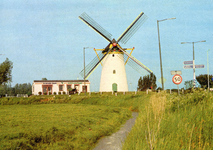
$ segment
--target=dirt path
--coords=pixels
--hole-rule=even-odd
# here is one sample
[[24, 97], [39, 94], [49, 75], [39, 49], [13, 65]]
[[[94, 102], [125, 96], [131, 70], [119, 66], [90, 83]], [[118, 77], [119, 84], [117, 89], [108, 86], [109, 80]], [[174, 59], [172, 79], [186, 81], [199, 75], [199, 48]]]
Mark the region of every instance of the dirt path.
[[130, 131], [133, 126], [138, 115], [138, 113], [134, 112], [132, 114], [133, 118], [132, 118], [128, 120], [127, 121], [124, 125], [122, 125], [121, 129], [115, 133], [114, 133], [110, 136], [105, 137], [100, 140], [99, 141], [95, 148], [92, 150], [121, 150], [122, 148], [122, 144], [125, 140], [126, 137]]

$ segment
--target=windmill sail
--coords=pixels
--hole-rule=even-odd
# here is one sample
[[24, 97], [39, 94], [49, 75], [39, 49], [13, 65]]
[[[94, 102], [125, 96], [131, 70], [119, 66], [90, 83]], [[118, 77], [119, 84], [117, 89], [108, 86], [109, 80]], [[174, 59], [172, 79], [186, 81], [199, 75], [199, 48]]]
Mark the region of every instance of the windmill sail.
[[[94, 62], [92, 61], [93, 62], [88, 64], [90, 64], [87, 69], [87, 73], [85, 73], [85, 79], [87, 79], [93, 71], [97, 68], [100, 63], [106, 56], [107, 54], [108, 56], [108, 54], [112, 49], [114, 47], [110, 48], [104, 55], [103, 54], [100, 60], [98, 58], [98, 60], [97, 64], [95, 60]], [[84, 70], [83, 69], [80, 73], [83, 71], [84, 74]], [[100, 56], [99, 57], [100, 59], [101, 54], [99, 53]]]
[[[89, 72], [95, 65], [96, 64], [98, 63], [100, 59], [98, 58], [101, 58], [105, 55], [101, 52], [98, 53], [98, 57], [96, 56], [85, 68], [85, 77]], [[79, 74], [83, 77], [84, 77], [84, 68]]]
[[111, 42], [112, 38], [111, 37], [112, 35], [102, 27], [87, 14], [85, 12], [83, 13], [79, 16], [80, 19], [90, 27], [93, 29], [108, 41]]
[[142, 73], [141, 69], [143, 68], [145, 70], [150, 73], [152, 73], [152, 71], [147, 67], [135, 58], [121, 48], [119, 46], [119, 48], [124, 54], [124, 58], [126, 61], [129, 57], [130, 58], [128, 62], [126, 63], [129, 65], [134, 69], [140, 73]]
[[117, 42], [122, 42], [120, 43], [126, 44], [126, 43], [135, 33], [147, 19], [147, 17], [142, 11], [139, 15], [132, 23], [123, 33], [117, 40]]

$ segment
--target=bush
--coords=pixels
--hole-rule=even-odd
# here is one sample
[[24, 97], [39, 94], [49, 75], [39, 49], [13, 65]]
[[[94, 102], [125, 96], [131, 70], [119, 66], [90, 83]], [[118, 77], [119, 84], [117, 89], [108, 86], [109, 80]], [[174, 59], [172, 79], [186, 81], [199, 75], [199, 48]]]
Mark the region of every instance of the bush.
[[50, 93], [49, 91], [49, 95], [52, 95], [51, 91]]
[[56, 95], [56, 92], [55, 92], [52, 94]]
[[61, 92], [58, 92], [58, 95], [61, 95]]
[[43, 93], [41, 92], [37, 93], [40, 95]]
[[44, 95], [47, 95], [47, 92], [44, 92]]
[[67, 94], [65, 93], [67, 92], [63, 91], [63, 95]]

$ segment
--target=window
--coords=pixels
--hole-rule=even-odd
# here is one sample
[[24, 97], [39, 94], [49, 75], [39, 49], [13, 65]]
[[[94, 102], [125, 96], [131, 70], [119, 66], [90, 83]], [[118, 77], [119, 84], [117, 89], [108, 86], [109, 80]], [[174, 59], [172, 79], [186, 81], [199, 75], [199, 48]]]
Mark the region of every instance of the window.
[[59, 91], [63, 91], [63, 85], [59, 85]]
[[71, 90], [71, 88], [72, 90], [71, 85], [67, 85], [67, 91]]
[[113, 74], [116, 74], [116, 70], [113, 70]]

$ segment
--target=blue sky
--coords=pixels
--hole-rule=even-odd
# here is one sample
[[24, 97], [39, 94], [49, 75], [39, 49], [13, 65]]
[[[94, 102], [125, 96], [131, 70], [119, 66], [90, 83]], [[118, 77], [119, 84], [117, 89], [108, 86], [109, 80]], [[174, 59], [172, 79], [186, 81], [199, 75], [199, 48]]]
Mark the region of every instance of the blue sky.
[[[160, 66], [157, 29], [157, 20], [175, 17], [177, 19], [160, 22], [161, 47], [163, 64], [163, 74], [167, 81], [165, 83], [165, 89], [178, 87], [172, 81], [171, 70], [181, 70], [183, 81], [179, 86], [184, 88], [184, 81], [193, 80], [193, 73], [192, 69], [183, 69], [183, 62], [192, 60], [192, 44], [179, 44], [182, 42], [190, 42], [206, 40], [206, 43], [195, 43], [195, 63], [207, 65], [207, 50], [212, 49], [209, 53], [210, 74], [213, 74], [213, 57], [212, 59], [213, 51], [212, 45], [213, 37], [213, 21], [212, 17], [213, 9], [213, 0], [191, 0], [187, 1], [183, 0], [176, 1], [170, 0], [149, 1], [141, 0], [128, 1], [120, 0], [109, 0], [105, 1], [95, 0], [81, 0], [77, 1], [71, 0], [33, 0], [29, 1], [25, 0], [1, 0], [0, 5], [0, 37], [1, 35], [0, 45], [1, 49], [0, 54], [0, 62], [2, 62], [7, 58], [13, 62], [12, 79], [12, 85], [19, 83], [31, 83], [35, 80], [44, 78], [61, 80], [66, 79], [82, 79], [79, 73], [83, 68], [83, 47], [87, 47], [104, 48], [108, 43], [107, 41], [81, 21], [78, 17], [81, 13], [85, 12], [89, 15], [104, 28], [112, 34], [113, 38], [117, 39], [139, 14], [140, 12], [144, 12], [148, 17], [147, 21], [141, 27], [125, 45], [120, 45], [123, 47], [136, 47], [132, 55], [152, 70], [159, 81], [160, 75]], [[130, 90], [136, 90], [139, 77], [143, 76], [127, 66], [126, 70]], [[101, 66], [99, 66], [88, 79], [91, 81], [91, 91], [98, 91], [99, 87], [101, 71]], [[92, 49], [86, 49], [86, 63], [89, 63], [96, 55]], [[196, 75], [203, 74], [207, 74], [207, 67], [203, 69], [196, 69]], [[156, 83], [161, 86], [159, 82]]]

